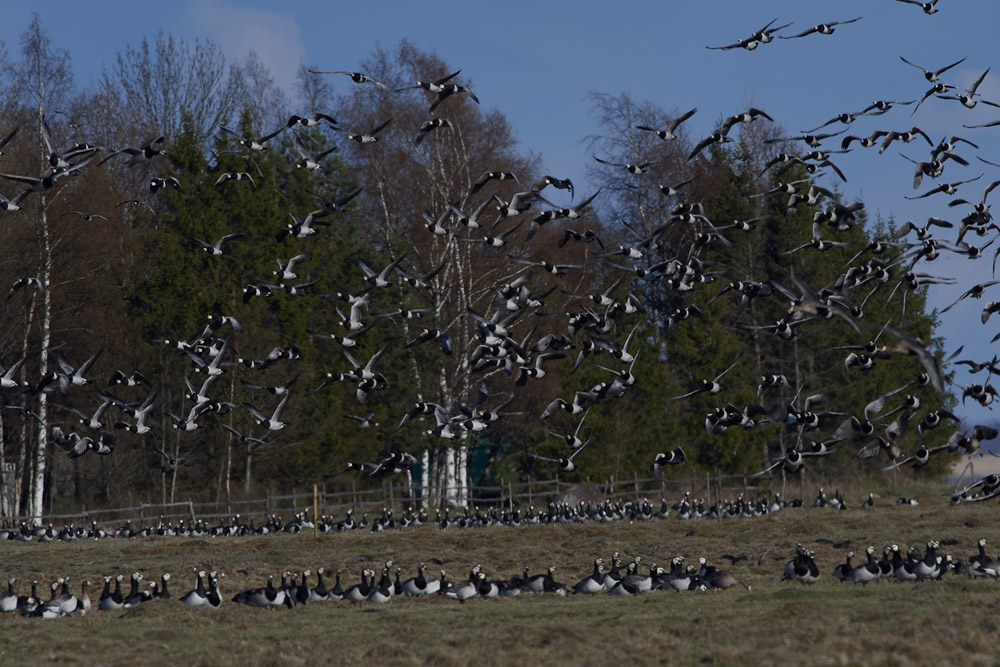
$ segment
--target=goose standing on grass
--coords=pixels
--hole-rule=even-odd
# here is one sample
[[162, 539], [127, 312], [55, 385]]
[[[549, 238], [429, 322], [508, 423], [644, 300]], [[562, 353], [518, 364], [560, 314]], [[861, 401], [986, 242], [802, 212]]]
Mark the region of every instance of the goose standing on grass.
[[786, 565], [783, 579], [795, 581], [805, 584], [815, 583], [820, 578], [820, 572], [814, 558], [815, 555], [813, 551], [804, 549], [798, 544], [798, 552], [795, 558]]
[[[29, 615], [35, 611], [41, 602], [37, 594], [37, 582], [36, 580], [31, 583], [31, 591], [30, 595], [18, 597], [17, 609], [21, 615]], [[120, 596], [120, 591], [116, 590]]]
[[[363, 601], [369, 593], [374, 582], [374, 571], [367, 569], [363, 569], [360, 583], [350, 587], [343, 592], [342, 598], [355, 603]], [[371, 577], [371, 583], [368, 579], [369, 574]]]
[[548, 593], [552, 593], [564, 597], [568, 595], [568, 591], [565, 585], [555, 580], [553, 574], [556, 569], [555, 565], [548, 568], [543, 580], [543, 592]]
[[[969, 557], [968, 562], [972, 565], [982, 567], [993, 561], [993, 560], [986, 552], [985, 548], [987, 543], [985, 538], [982, 538], [977, 541], [978, 551], [976, 555]], [[3, 608], [2, 604], [3, 598], [0, 598], [0, 611], [9, 611]], [[11, 586], [10, 591], [7, 595], [12, 595], [12, 588]], [[11, 579], [11, 583], [15, 580]]]
[[935, 579], [939, 577], [942, 571], [943, 558], [936, 553], [937, 548], [940, 546], [939, 542], [931, 540], [927, 543], [927, 547], [924, 556], [915, 565], [914, 572], [919, 580]]
[[16, 611], [18, 602], [18, 597], [14, 591], [13, 586], [16, 581], [16, 579], [12, 577], [8, 579], [8, 590], [4, 593], [0, 595], [0, 612], [12, 612]]
[[328, 591], [328, 600], [343, 600], [344, 590], [341, 585], [341, 571], [337, 570], [335, 574], [335, 586]]
[[[194, 589], [190, 591], [181, 598], [181, 602], [188, 605], [198, 607], [208, 605], [207, 592], [205, 588], [205, 571], [199, 571], [196, 576], [196, 585]], [[116, 577], [117, 582], [115, 594], [121, 599], [120, 586], [122, 575]], [[101, 608], [104, 609], [104, 602], [102, 598]], [[123, 608], [121, 607], [108, 607], [110, 609]], [[124, 606], [123, 600], [121, 605]]]
[[890, 548], [892, 555], [890, 565], [892, 572], [896, 579], [903, 581], [916, 581], [917, 577], [915, 570], [916, 563], [909, 558], [903, 559], [900, 549], [897, 545], [893, 544]]
[[324, 568], [321, 567], [317, 569], [317, 584], [309, 590], [308, 602], [330, 601], [329, 593], [330, 592], [325, 585], [323, 579], [325, 572]]
[[603, 563], [601, 557], [594, 560], [594, 568], [592, 574], [578, 582], [573, 588], [573, 593], [578, 593], [593, 594], [603, 592], [607, 590], [605, 583]]
[[418, 575], [403, 582], [402, 588], [405, 595], [412, 596], [427, 595], [437, 593], [440, 588], [440, 581], [435, 579], [427, 580], [424, 575], [425, 567], [424, 563], [418, 563]]
[[49, 600], [36, 607], [30, 616], [36, 616], [44, 618], [56, 618], [67, 615], [61, 609], [59, 597], [56, 592], [59, 585], [58, 581], [51, 584], [51, 595]]
[[382, 603], [388, 602], [394, 594], [394, 588], [391, 576], [390, 576], [392, 561], [387, 561], [382, 571], [381, 577], [377, 585], [373, 585], [365, 599], [369, 602]]
[[156, 595], [154, 596], [160, 599], [173, 599], [173, 598], [168, 589], [168, 583], [171, 577], [170, 573], [164, 573], [161, 577], [161, 583]]
[[481, 574], [477, 590], [479, 597], [487, 599], [497, 599], [500, 594], [500, 585], [505, 582], [488, 581], [485, 576]]
[[483, 577], [482, 573], [476, 573], [476, 580], [467, 580], [454, 584], [443, 594], [450, 598], [456, 599], [462, 604], [466, 600], [478, 595], [478, 586], [479, 580]]
[[99, 602], [99, 609], [107, 611], [119, 610], [124, 608], [124, 598], [121, 592], [121, 582], [123, 579], [123, 575], [118, 575], [114, 578], [115, 582], [114, 591], [109, 593], [111, 577], [105, 577], [105, 587]]
[[610, 570], [604, 576], [605, 587], [610, 591], [614, 586], [622, 577], [620, 570], [621, 563], [618, 552], [613, 552], [612, 557], [612, 564]]
[[522, 570], [522, 575], [512, 575], [501, 587], [500, 594], [504, 597], [515, 597], [522, 592], [522, 585], [529, 579], [529, 571], [527, 565]]
[[205, 597], [205, 606], [211, 609], [217, 609], [221, 607], [222, 601], [221, 595], [218, 589], [218, 580], [215, 572], [211, 572], [209, 579], [209, 588]]
[[249, 589], [236, 594], [232, 599], [235, 602], [243, 603], [255, 607], [269, 608], [286, 604], [286, 593], [283, 589], [275, 588], [273, 575], [268, 575], [267, 580], [267, 584], [264, 588]]
[[833, 576], [842, 582], [848, 580], [854, 568], [852, 564], [852, 560], [854, 556], [854, 552], [848, 552], [844, 563], [838, 564], [833, 571]]
[[876, 550], [873, 546], [869, 546], [866, 550], [868, 558], [866, 563], [852, 569], [846, 578], [856, 584], [861, 582], [864, 586], [870, 581], [877, 579], [881, 576], [881, 569], [874, 555]]
[[642, 575], [636, 573], [636, 562], [630, 562], [627, 567], [626, 575], [624, 576], [608, 591], [609, 595], [618, 596], [630, 596], [639, 594], [643, 592], [640, 587]]

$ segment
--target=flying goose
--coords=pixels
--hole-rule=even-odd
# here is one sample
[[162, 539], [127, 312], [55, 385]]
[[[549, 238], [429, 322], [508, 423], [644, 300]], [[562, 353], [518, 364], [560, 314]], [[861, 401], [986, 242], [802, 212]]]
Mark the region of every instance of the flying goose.
[[[965, 107], [970, 109], [975, 107], [980, 100], [975, 99], [978, 88], [982, 83], [991, 68], [987, 68], [973, 84], [970, 88], [966, 89], [960, 93], [952, 95], [938, 94], [938, 99], [953, 99], [959, 101]], [[1000, 108], [1000, 104], [983, 100], [984, 104]]]
[[62, 393], [67, 393], [70, 386], [81, 386], [85, 385], [90, 381], [84, 375], [101, 354], [103, 350], [99, 350], [78, 367], [74, 367], [63, 355], [60, 351], [56, 353], [56, 362], [62, 372], [57, 373]]
[[272, 132], [258, 137], [243, 137], [238, 133], [224, 126], [220, 125], [220, 130], [230, 135], [236, 139], [239, 145], [252, 151], [263, 151], [267, 142], [278, 134], [286, 128], [283, 126]]
[[636, 129], [653, 132], [663, 141], [672, 141], [676, 139], [676, 132], [679, 125], [691, 117], [698, 109], [694, 108], [674, 119], [668, 124], [667, 128], [662, 130], [644, 125], [637, 125]]
[[936, 7], [938, 0], [931, 0], [928, 2], [924, 2], [920, 0], [897, 0], [897, 1], [915, 5], [921, 8], [926, 15], [932, 15], [939, 11]]
[[334, 129], [345, 133], [348, 139], [362, 145], [367, 145], [377, 142], [379, 139], [377, 135], [387, 127], [394, 119], [390, 118], [368, 131], [360, 134], [351, 133], [336, 127]]
[[808, 29], [796, 35], [786, 36], [778, 36], [783, 39], [791, 39], [803, 37], [815, 33], [829, 35], [835, 33], [835, 26], [853, 23], [863, 18], [859, 16], [853, 19], [842, 21], [831, 22], [819, 24]]
[[451, 121], [445, 118], [435, 118], [424, 122], [418, 130], [418, 133], [414, 140], [414, 144], [418, 145], [433, 131], [440, 128], [447, 128], [454, 133], [454, 126]]
[[515, 174], [509, 171], [485, 171], [473, 184], [468, 194], [473, 195], [477, 193], [491, 180], [512, 180], [519, 185], [521, 185]]
[[315, 74], [329, 75], [329, 74], [349, 76], [353, 82], [359, 84], [370, 83], [388, 92], [396, 93], [398, 90], [380, 81], [374, 79], [360, 72], [338, 71], [320, 71], [309, 69], [308, 72]]
[[316, 127], [321, 125], [320, 121], [325, 121], [332, 126], [337, 124], [336, 120], [328, 114], [321, 112], [316, 112], [306, 118], [295, 114], [290, 116], [285, 126], [289, 128], [299, 125], [306, 127]]
[[252, 191], [256, 191], [256, 185], [250, 173], [246, 171], [241, 172], [222, 172], [213, 187], [218, 188], [226, 182], [234, 181], [247, 181], [250, 183]]
[[245, 408], [256, 420], [259, 425], [269, 430], [274, 431], [280, 430], [286, 427], [287, 423], [281, 421], [281, 417], [291, 393], [286, 393], [278, 404], [273, 413], [270, 417], [263, 414], [250, 403], [244, 403]]
[[667, 400], [676, 400], [689, 397], [698, 394], [706, 392], [712, 395], [718, 394], [722, 390], [722, 386], [719, 384], [719, 380], [723, 377], [737, 365], [742, 357], [742, 351], [730, 366], [717, 375], [713, 380], [701, 380], [699, 385], [696, 389], [684, 394], [672, 397]]
[[531, 452], [527, 452], [529, 456], [533, 458], [557, 463], [563, 472], [571, 472], [575, 469], [575, 465], [572, 460], [581, 453], [591, 441], [588, 439], [573, 452], [568, 458], [564, 457], [556, 458], [542, 456]]
[[130, 156], [126, 166], [131, 166], [147, 162], [158, 156], [166, 155], [167, 151], [161, 147], [165, 139], [162, 134], [147, 141], [138, 148], [127, 147], [122, 149], [112, 151], [97, 165], [99, 166], [116, 156], [121, 154], [125, 154]]

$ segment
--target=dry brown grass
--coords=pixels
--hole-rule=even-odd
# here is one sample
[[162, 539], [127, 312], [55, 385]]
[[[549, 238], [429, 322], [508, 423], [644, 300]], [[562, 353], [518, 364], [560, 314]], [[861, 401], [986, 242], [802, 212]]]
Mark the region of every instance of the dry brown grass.
[[[377, 534], [359, 531], [317, 537], [283, 535], [248, 538], [162, 538], [0, 545], [5, 574], [18, 577], [20, 590], [35, 578], [45, 587], [57, 575], [99, 581], [102, 574], [144, 572], [150, 580], [172, 571], [171, 591], [177, 596], [191, 587], [193, 568], [225, 572], [221, 586], [227, 600], [222, 609], [214, 612], [159, 600], [122, 613], [97, 612], [53, 621], [7, 616], [0, 620], [9, 630], [0, 634], [0, 657], [6, 662], [36, 660], [91, 664], [99, 657], [109, 664], [298, 664], [371, 662], [397, 664], [538, 664], [542, 663], [793, 664], [996, 664], [1000, 651], [995, 639], [1000, 621], [1000, 582], [957, 578], [915, 585], [878, 582], [864, 588], [838, 582], [829, 574], [848, 549], [860, 554], [867, 545], [922, 545], [933, 538], [949, 544], [942, 551], [964, 559], [976, 551], [975, 541], [983, 536], [997, 549], [996, 504], [947, 507], [945, 498], [926, 496], [919, 507], [898, 507], [885, 501], [873, 511], [788, 510], [760, 519], [685, 522], [671, 519], [641, 524], [544, 526], [439, 531], [435, 526]], [[471, 566], [480, 562], [490, 577], [506, 577], [527, 565], [536, 573], [556, 564], [558, 579], [570, 584], [589, 573], [593, 557], [609, 557], [612, 551], [667, 565], [674, 555], [703, 556], [752, 583], [753, 594], [737, 588], [725, 595], [656, 593], [636, 598], [521, 596], [512, 600], [473, 600], [463, 605], [443, 598], [395, 599], [383, 606], [331, 603], [268, 611], [249, 608], [227, 601], [239, 589], [262, 584], [267, 573], [320, 567], [344, 570], [345, 584], [355, 581], [360, 568], [390, 559], [411, 576], [417, 562], [426, 562], [431, 573], [444, 568], [452, 579], [463, 579]], [[814, 549], [824, 576], [811, 588], [780, 582], [781, 571], [798, 541]], [[749, 558], [730, 569], [722, 554], [746, 554]], [[836, 551], [826, 540], [851, 542]]]

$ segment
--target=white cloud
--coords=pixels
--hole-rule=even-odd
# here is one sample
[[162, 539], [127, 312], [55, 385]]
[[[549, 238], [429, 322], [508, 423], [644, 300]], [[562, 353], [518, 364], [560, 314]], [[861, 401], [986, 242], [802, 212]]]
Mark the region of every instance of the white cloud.
[[289, 94], [293, 94], [299, 64], [303, 60], [305, 52], [298, 25], [293, 17], [265, 9], [239, 7], [230, 2], [205, 2], [197, 0], [189, 0], [184, 14], [190, 31], [200, 37], [208, 37], [218, 45], [232, 63], [242, 63], [251, 51], [255, 52], [262, 63], [268, 68], [275, 83]]

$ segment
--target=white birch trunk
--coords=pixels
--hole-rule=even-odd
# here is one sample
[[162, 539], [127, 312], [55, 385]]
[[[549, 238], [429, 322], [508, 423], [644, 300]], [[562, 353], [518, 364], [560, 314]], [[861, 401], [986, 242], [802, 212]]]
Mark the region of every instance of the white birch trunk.
[[[51, 322], [51, 295], [50, 291], [52, 266], [51, 245], [47, 220], [46, 199], [43, 195], [40, 199], [40, 222], [43, 245], [43, 266], [41, 280], [44, 287], [42, 294], [41, 340], [40, 351], [40, 373], [43, 378], [48, 371], [48, 353], [50, 344]], [[39, 392], [38, 415], [39, 419], [37, 443], [35, 451], [34, 468], [31, 493], [31, 517], [39, 525], [42, 520], [48, 447], [48, 430], [47, 426], [48, 396], [45, 392]], [[39, 107], [39, 117], [41, 123], [41, 107]]]
[[457, 504], [456, 492], [457, 488], [456, 467], [456, 453], [454, 447], [449, 446], [445, 452], [445, 482], [444, 497], [448, 504], [453, 506]]
[[463, 445], [458, 450], [458, 478], [457, 501], [459, 505], [468, 508], [469, 504], [468, 471], [468, 450], [467, 446]]
[[424, 508], [428, 506], [428, 500], [430, 497], [431, 464], [430, 449], [425, 449], [421, 456], [420, 498], [419, 508]]

